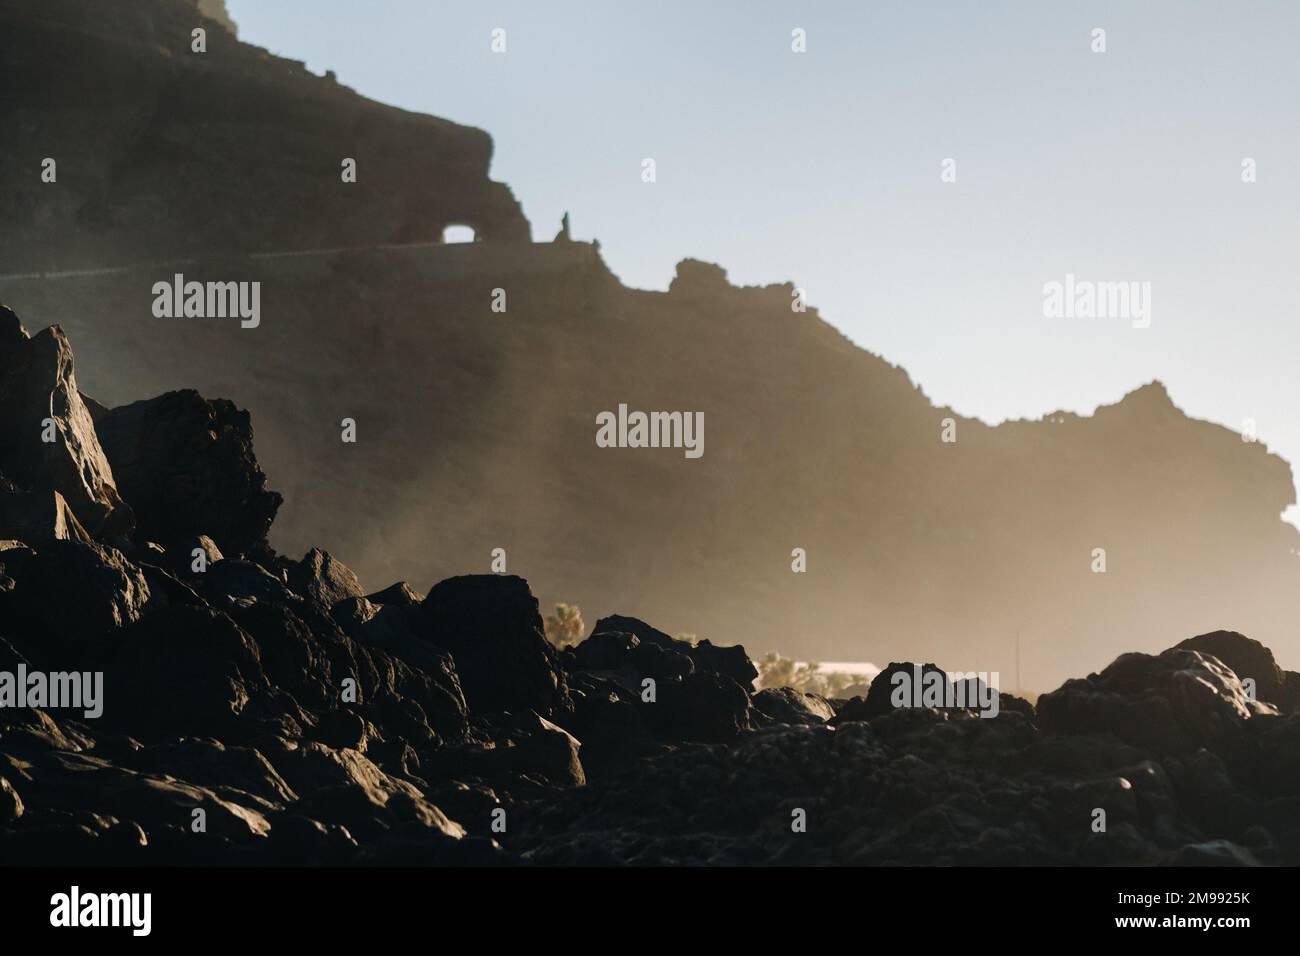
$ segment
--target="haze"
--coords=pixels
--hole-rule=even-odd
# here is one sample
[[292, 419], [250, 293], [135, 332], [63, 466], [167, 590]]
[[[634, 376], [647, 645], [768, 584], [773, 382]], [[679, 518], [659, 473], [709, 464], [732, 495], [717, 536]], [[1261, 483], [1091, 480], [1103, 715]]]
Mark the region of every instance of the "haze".
[[[1063, 409], [1085, 413], [1156, 377], [1186, 413], [1239, 429], [1251, 418], [1261, 439], [1292, 462], [1300, 458], [1293, 359], [1300, 345], [1291, 275], [1296, 247], [1299, 76], [1293, 46], [1300, 9], [1285, 3], [1070, 4], [984, 3], [961, 9], [914, 3], [748, 3], [627, 5], [313, 0], [229, 0], [242, 39], [297, 59], [372, 98], [487, 129], [496, 141], [493, 177], [512, 186], [540, 239], [549, 238], [567, 209], [577, 238], [598, 238], [611, 268], [629, 285], [662, 290], [685, 255], [720, 262], [738, 283], [796, 282], [826, 318], [856, 342], [906, 368], [936, 402], [991, 423]], [[1152, 323], [1142, 330], [1123, 320], [1044, 319], [1042, 286], [1069, 273], [1088, 279], [1151, 282]], [[793, 28], [807, 30], [807, 54], [790, 52]], [[1092, 28], [1107, 30], [1107, 53], [1090, 51]], [[490, 52], [490, 32], [506, 29], [507, 53]], [[940, 162], [957, 161], [957, 182], [940, 183]], [[639, 163], [656, 159], [657, 183], [642, 183]], [[1241, 161], [1257, 162], [1258, 182], [1241, 182]]]

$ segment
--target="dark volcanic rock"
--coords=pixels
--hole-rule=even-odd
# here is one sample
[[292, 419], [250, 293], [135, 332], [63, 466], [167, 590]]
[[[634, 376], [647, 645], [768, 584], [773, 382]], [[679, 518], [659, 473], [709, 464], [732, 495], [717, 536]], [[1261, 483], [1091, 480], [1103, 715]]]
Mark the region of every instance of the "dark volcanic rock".
[[102, 416], [95, 427], [126, 501], [136, 501], [137, 535], [166, 545], [201, 533], [211, 536], [224, 553], [240, 554], [263, 542], [282, 500], [278, 493], [266, 490], [266, 477], [259, 468], [252, 447], [252, 428], [248, 414], [224, 399], [209, 400], [187, 389], [113, 409]]
[[[851, 721], [867, 721], [892, 712], [897, 709], [894, 703], [895, 693], [901, 691], [895, 675], [903, 675], [914, 681], [918, 670], [923, 684], [927, 681], [939, 680], [941, 689], [946, 693], [949, 683], [947, 673], [933, 663], [919, 665], [909, 662], [892, 662], [872, 680], [867, 698], [853, 698], [841, 709], [831, 721], [834, 726]], [[913, 699], [910, 693], [906, 696], [909, 702]], [[936, 678], [926, 677], [930, 674], [937, 674]]]
[[593, 629], [591, 637], [608, 632], [634, 634], [642, 641], [654, 643], [669, 647], [676, 643], [671, 636], [636, 618], [619, 615], [612, 615], [607, 617], [599, 619]]
[[92, 811], [114, 821], [128, 820], [137, 823], [147, 833], [169, 830], [176, 834], [189, 830], [195, 808], [206, 812], [207, 835], [224, 842], [241, 842], [268, 836], [270, 824], [251, 799], [242, 804], [221, 798], [214, 790], [163, 776], [138, 773], [123, 768], [92, 754], [52, 752], [37, 759], [34, 776], [41, 783], [31, 789], [50, 808], [71, 811]]
[[724, 741], [734, 738], [738, 732], [750, 727], [750, 701], [745, 691], [733, 681], [721, 675], [708, 673], [694, 673], [679, 682], [668, 682], [657, 685], [657, 702], [645, 705], [648, 723], [660, 734], [678, 740], [709, 741]]
[[20, 585], [11, 602], [15, 614], [58, 642], [87, 643], [106, 638], [118, 629], [139, 620], [150, 600], [151, 591], [145, 575], [116, 549], [86, 540], [51, 540], [44, 544], [24, 564], [18, 573]]
[[183, 576], [189, 576], [204, 572], [213, 565], [224, 560], [225, 556], [213, 539], [206, 535], [198, 535], [178, 540], [170, 549], [163, 549], [161, 557], [173, 570]]
[[696, 671], [724, 675], [748, 691], [752, 691], [752, 683], [759, 673], [742, 646], [716, 646], [706, 639], [696, 644], [674, 638], [635, 618], [614, 615], [599, 620], [588, 638], [575, 647], [574, 662], [579, 670], [616, 670], [622, 672], [630, 683], [639, 685], [641, 679], [648, 677], [658, 680], [679, 680]]
[[[259, 649], [264, 670], [273, 684], [289, 693], [305, 707], [332, 710], [341, 706], [356, 707], [357, 713], [381, 727], [398, 731], [424, 746], [434, 732], [446, 740], [458, 740], [464, 737], [468, 723], [466, 706], [454, 667], [447, 655], [425, 654], [426, 667], [413, 667], [389, 649], [361, 645], [305, 603], [296, 606], [257, 600], [230, 608], [231, 616], [253, 637]], [[356, 681], [356, 704], [344, 701], [345, 680]]]
[[428, 639], [452, 654], [471, 712], [521, 711], [530, 709], [547, 716], [564, 704], [568, 691], [555, 648], [546, 640], [537, 602], [523, 579], [513, 576], [473, 575], [452, 578], [433, 586], [420, 609], [425, 614]]
[[91, 536], [86, 532], [61, 494], [51, 490], [26, 492], [0, 490], [0, 537], [39, 546], [50, 541], [74, 539], [89, 541]]
[[615, 631], [595, 632], [574, 648], [574, 658], [577, 668], [583, 670], [617, 670], [622, 669], [629, 655], [641, 645], [640, 639], [634, 634]]
[[748, 656], [743, 645], [725, 646], [716, 646], [707, 639], [703, 639], [691, 649], [690, 654], [698, 670], [725, 675], [733, 680], [747, 690], [752, 690], [752, 682], [758, 677], [758, 671]]
[[567, 726], [582, 743], [582, 762], [588, 773], [601, 771], [608, 765], [633, 760], [657, 749], [655, 739], [647, 723], [646, 710], [650, 705], [642, 703], [640, 695], [617, 681], [588, 672], [572, 675], [569, 687], [574, 710]]
[[790, 687], [764, 689], [753, 696], [753, 706], [762, 716], [773, 722], [795, 725], [820, 725], [835, 716], [834, 710], [825, 699], [817, 695], [804, 693]]
[[110, 463], [99, 443], [93, 422], [76, 387], [71, 348], [61, 328], [53, 326], [28, 339], [13, 313], [6, 309], [0, 321], [0, 410], [0, 471], [19, 486], [34, 491], [56, 491], [61, 494], [84, 527], [98, 538], [128, 533], [135, 522], [132, 513], [118, 492]]
[[[942, 693], [949, 679], [934, 665], [890, 664], [861, 696], [840, 705], [784, 687], [752, 692], [755, 669], [742, 648], [678, 640], [634, 617], [604, 617], [585, 641], [560, 653], [546, 641], [535, 597], [519, 577], [469, 576], [440, 582], [423, 598], [402, 583], [367, 596], [351, 571], [319, 548], [294, 563], [260, 542], [271, 514], [244, 420], [225, 405], [176, 393], [126, 409], [95, 411], [140, 498], [141, 534], [95, 541], [53, 484], [28, 491], [0, 475], [0, 671], [104, 672], [101, 716], [75, 708], [0, 707], [0, 858], [12, 864], [488, 865], [506, 862], [553, 864], [1293, 865], [1300, 860], [1300, 728], [1292, 682], [1265, 647], [1231, 631], [1201, 635], [1159, 655], [1130, 654], [1029, 704], [1004, 693], [993, 717], [959, 706], [894, 706], [895, 675], [934, 674]], [[11, 314], [0, 311], [0, 355], [17, 355], [29, 342]], [[69, 456], [90, 449], [95, 430], [79, 419]], [[208, 826], [202, 840], [190, 829], [199, 809]], [[1091, 827], [1098, 808], [1108, 813], [1104, 834]]]
[[1262, 644], [1236, 632], [1228, 631], [1215, 631], [1182, 641], [1176, 647], [1200, 652], [1217, 658], [1226, 665], [1243, 681], [1250, 679], [1255, 681], [1256, 698], [1262, 702], [1274, 704], [1286, 713], [1300, 708], [1300, 674], [1285, 671], [1278, 666], [1271, 651]]
[[473, 744], [447, 748], [430, 754], [424, 769], [439, 779], [457, 779], [474, 778], [508, 786], [526, 776], [531, 780], [542, 779], [557, 787], [575, 787], [585, 785], [586, 777], [580, 755], [581, 744], [574, 736], [555, 724], [530, 711], [495, 728], [493, 745]]
[[1248, 699], [1237, 676], [1215, 658], [1192, 650], [1173, 648], [1157, 656], [1136, 653], [1124, 654], [1100, 673], [1066, 682], [1060, 689], [1039, 698], [1035, 712], [1046, 730], [1064, 733], [1106, 733], [1159, 754], [1186, 754], [1204, 746], [1227, 757], [1240, 748], [1245, 736], [1244, 724], [1255, 715], [1277, 713], [1275, 708]]
[[207, 567], [204, 572], [190, 575], [187, 579], [201, 593], [216, 605], [234, 601], [258, 601], [270, 604], [293, 605], [300, 601], [282, 580], [252, 561], [226, 559]]
[[355, 574], [346, 566], [321, 549], [315, 548], [308, 552], [300, 563], [290, 571], [288, 584], [294, 592], [313, 602], [326, 611], [335, 604], [348, 598], [362, 597], [365, 593]]
[[375, 604], [382, 605], [394, 604], [411, 607], [419, 605], [425, 598], [412, 589], [406, 581], [398, 582], [383, 590], [367, 596], [367, 600]]
[[10, 825], [23, 815], [24, 807], [22, 800], [7, 779], [0, 777], [0, 825]]
[[172, 606], [155, 610], [121, 634], [115, 656], [105, 678], [105, 716], [141, 735], [152, 737], [167, 733], [217, 737], [238, 736], [234, 723], [255, 696], [269, 690], [261, 665], [259, 650], [252, 638], [224, 613], [209, 608]]

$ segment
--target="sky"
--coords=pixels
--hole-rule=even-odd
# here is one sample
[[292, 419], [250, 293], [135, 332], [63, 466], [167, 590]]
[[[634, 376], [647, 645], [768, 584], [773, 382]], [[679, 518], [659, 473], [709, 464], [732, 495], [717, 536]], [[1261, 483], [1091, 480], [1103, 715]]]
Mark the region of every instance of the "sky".
[[[1300, 4], [1292, 2], [1115, 2], [909, 0], [502, 2], [473, 0], [227, 0], [242, 39], [326, 71], [367, 97], [486, 129], [495, 139], [492, 177], [511, 185], [539, 240], [550, 240], [568, 210], [576, 239], [598, 239], [609, 267], [630, 287], [665, 289], [683, 257], [718, 262], [738, 285], [794, 282], [825, 319], [858, 344], [905, 368], [933, 401], [990, 423], [1066, 410], [1086, 414], [1157, 378], [1184, 412], [1242, 431], [1250, 419], [1261, 441], [1291, 462], [1300, 462], [1300, 334], [1295, 260], [1300, 248], [1300, 56]], [[1076, 281], [1150, 283], [1150, 323], [1123, 317], [1047, 317], [1043, 285]], [[805, 31], [806, 53], [791, 50], [795, 29]], [[655, 182], [642, 181], [645, 158], [655, 159]], [[491, 51], [496, 29], [505, 30], [505, 53]], [[1254, 160], [1255, 182], [1242, 182], [1246, 159]], [[1094, 52], [1096, 28], [1105, 30], [1105, 52]], [[942, 181], [947, 159], [955, 161], [955, 181]]]

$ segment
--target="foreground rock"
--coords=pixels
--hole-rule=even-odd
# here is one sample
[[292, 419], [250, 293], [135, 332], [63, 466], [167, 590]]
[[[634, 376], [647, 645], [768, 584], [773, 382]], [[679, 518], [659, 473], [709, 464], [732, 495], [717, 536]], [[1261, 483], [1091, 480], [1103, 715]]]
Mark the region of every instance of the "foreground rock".
[[0, 473], [21, 488], [36, 492], [57, 492], [65, 500], [82, 525], [95, 536], [110, 536], [130, 532], [135, 518], [118, 493], [109, 461], [100, 445], [91, 416], [77, 390], [72, 352], [64, 332], [55, 325], [30, 338], [13, 312], [0, 305], [0, 463]]
[[252, 450], [252, 430], [249, 415], [226, 400], [209, 401], [192, 391], [179, 391], [111, 410], [101, 416], [95, 426], [126, 500], [140, 502], [136, 517], [142, 538], [169, 545], [193, 535], [208, 534], [223, 552], [240, 554], [263, 542], [283, 498], [266, 487], [266, 477], [257, 466]]

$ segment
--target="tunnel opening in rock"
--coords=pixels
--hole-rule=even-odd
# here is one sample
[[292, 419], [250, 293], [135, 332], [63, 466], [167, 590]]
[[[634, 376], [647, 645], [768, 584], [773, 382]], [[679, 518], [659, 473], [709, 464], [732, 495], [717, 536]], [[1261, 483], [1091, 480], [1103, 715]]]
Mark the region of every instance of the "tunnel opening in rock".
[[445, 244], [452, 244], [471, 243], [479, 241], [474, 227], [462, 224], [452, 224], [445, 227], [442, 233], [441, 242]]

